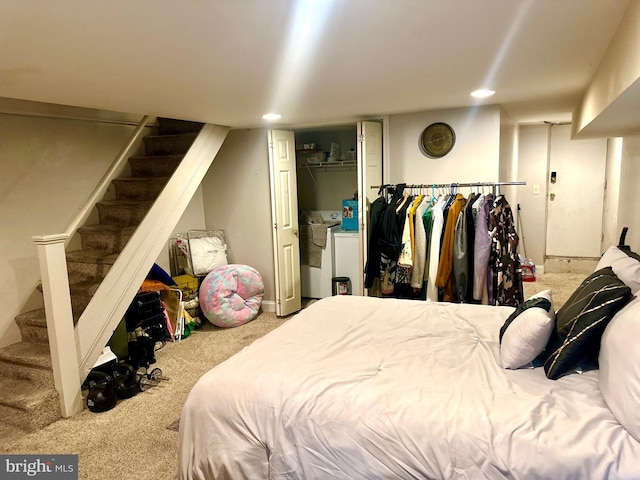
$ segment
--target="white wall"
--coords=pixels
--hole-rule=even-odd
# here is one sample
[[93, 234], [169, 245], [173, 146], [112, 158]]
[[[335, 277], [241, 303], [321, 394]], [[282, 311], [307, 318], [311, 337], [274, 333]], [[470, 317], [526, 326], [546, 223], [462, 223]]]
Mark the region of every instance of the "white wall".
[[[429, 111], [389, 116], [389, 157], [384, 160], [385, 181], [392, 183], [463, 183], [483, 181], [497, 181], [499, 177], [500, 139], [500, 109], [497, 105], [484, 107]], [[431, 159], [422, 154], [419, 148], [419, 138], [425, 127], [434, 122], [445, 122], [451, 125], [456, 133], [456, 142], [452, 152], [440, 159]]]
[[36, 249], [30, 238], [35, 235], [62, 233], [66, 228], [132, 133], [136, 126], [88, 121], [48, 118], [0, 113], [0, 167], [2, 171], [0, 178], [0, 223], [2, 227], [0, 237], [0, 282], [3, 286], [0, 292], [0, 347], [20, 341], [20, 332], [13, 319], [18, 313], [42, 306], [42, 297], [35, 291], [40, 279]]
[[[640, 210], [638, 207], [640, 204], [640, 190], [638, 187], [638, 180], [640, 177], [640, 133], [639, 135], [627, 136], [623, 138], [621, 161], [620, 188], [620, 200], [618, 214], [618, 223], [620, 230], [624, 226], [628, 226], [629, 230], [626, 240], [626, 244], [631, 246], [632, 250], [636, 252], [640, 252]], [[617, 237], [614, 244], [618, 243]]]
[[[510, 115], [502, 108], [500, 109], [499, 172], [499, 182], [521, 181], [518, 177], [517, 148], [518, 140], [518, 131], [516, 123]], [[502, 186], [499, 191], [504, 194], [509, 201], [514, 217], [517, 224], [517, 214], [518, 196], [521, 186]]]
[[602, 224], [603, 228], [601, 251], [606, 250], [609, 246], [618, 244], [622, 227], [619, 224], [619, 208], [621, 180], [623, 138], [619, 137], [609, 139], [608, 142], [605, 179], [607, 179], [605, 191], [603, 220]]
[[229, 249], [229, 263], [246, 264], [256, 269], [262, 275], [265, 286], [265, 301], [275, 301], [272, 233], [267, 131], [263, 129], [250, 129], [246, 130], [231, 130], [202, 183], [206, 228], [225, 230]]
[[[524, 248], [519, 251], [539, 266], [543, 266], [545, 258], [548, 163], [549, 126], [544, 124], [538, 125], [523, 125], [519, 126], [518, 147], [518, 172], [519, 180], [525, 181], [528, 185], [519, 187], [518, 198], [521, 208], [520, 212], [521, 228], [520, 235]], [[533, 193], [536, 185], [539, 193]]]

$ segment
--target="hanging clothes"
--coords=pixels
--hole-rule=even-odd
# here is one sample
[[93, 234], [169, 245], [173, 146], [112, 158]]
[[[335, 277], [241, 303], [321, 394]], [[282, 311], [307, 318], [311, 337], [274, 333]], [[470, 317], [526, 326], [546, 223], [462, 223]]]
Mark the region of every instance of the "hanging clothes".
[[386, 199], [382, 196], [378, 196], [370, 206], [368, 242], [367, 259], [365, 267], [365, 275], [364, 288], [369, 289], [373, 287], [374, 281], [379, 275], [381, 254], [380, 241], [382, 233], [381, 221], [384, 210], [387, 205]]
[[499, 195], [494, 201], [489, 216], [489, 227], [492, 232], [492, 241], [489, 265], [493, 275], [493, 293], [495, 305], [517, 306], [523, 302], [523, 297], [521, 271], [517, 248], [519, 241], [511, 208], [504, 195]]
[[441, 195], [433, 206], [431, 212], [432, 224], [428, 238], [429, 249], [428, 252], [428, 258], [427, 299], [433, 301], [438, 301], [438, 289], [436, 283], [438, 269], [440, 257], [440, 242], [441, 234], [444, 228], [444, 212], [443, 212], [447, 197]]
[[424, 220], [425, 213], [434, 200], [431, 197], [423, 196], [422, 200], [416, 209], [415, 216], [415, 241], [414, 264], [411, 281], [411, 287], [415, 289], [422, 289], [424, 281], [427, 262], [427, 232], [426, 223]]
[[473, 264], [469, 262], [469, 257], [473, 258], [473, 243], [469, 244], [470, 231], [473, 231], [472, 204], [476, 197], [476, 193], [471, 193], [468, 198], [464, 207], [458, 216], [454, 230], [454, 235], [453, 258], [452, 263], [454, 282], [454, 289], [457, 299], [462, 302], [472, 300], [468, 298], [467, 292], [468, 292], [469, 279], [473, 274]]
[[455, 195], [448, 210], [447, 215], [442, 242], [442, 245], [436, 280], [436, 286], [442, 289], [442, 301], [454, 302], [458, 300], [454, 290], [453, 261], [454, 232], [456, 223], [459, 215], [466, 204], [466, 199], [459, 193]]
[[480, 203], [475, 202], [474, 207], [477, 205], [477, 211], [476, 226], [474, 244], [474, 259], [473, 298], [483, 304], [488, 305], [487, 273], [491, 248], [491, 235], [489, 231], [489, 214], [493, 200], [493, 195], [489, 194], [479, 199]]
[[395, 283], [397, 270], [397, 261], [399, 257], [402, 246], [402, 233], [404, 224], [406, 209], [407, 197], [404, 193], [404, 184], [399, 184], [389, 203], [382, 214], [381, 225], [382, 230], [379, 244], [381, 253], [380, 264], [380, 279], [382, 283], [381, 288], [382, 293], [387, 294], [393, 293], [393, 284]]

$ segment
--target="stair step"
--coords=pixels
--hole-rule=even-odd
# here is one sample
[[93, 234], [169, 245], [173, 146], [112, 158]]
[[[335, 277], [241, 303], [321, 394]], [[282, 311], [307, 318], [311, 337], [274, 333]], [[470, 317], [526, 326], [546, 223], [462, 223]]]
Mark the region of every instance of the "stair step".
[[98, 210], [100, 224], [113, 224], [127, 226], [138, 225], [146, 215], [153, 203], [152, 201], [138, 201], [116, 200], [105, 200], [97, 203], [96, 206]]
[[25, 435], [27, 432], [24, 430], [8, 423], [4, 422], [0, 422], [0, 445], [10, 445]]
[[155, 200], [167, 183], [170, 177], [152, 177], [138, 178], [117, 178], [112, 180], [112, 184], [115, 186], [115, 195], [117, 200], [129, 200], [138, 201]]
[[178, 155], [152, 156], [134, 156], [129, 158], [129, 162], [132, 177], [170, 177], [174, 172], [184, 157], [184, 154]]
[[42, 384], [43, 388], [53, 385], [53, 378], [52, 365], [49, 347], [43, 344], [24, 342], [19, 342], [7, 346], [0, 349], [0, 378], [8, 377], [16, 379], [23, 379]]
[[78, 229], [78, 233], [80, 233], [82, 242], [82, 248], [88, 250], [101, 250], [113, 252], [120, 252], [134, 233], [137, 226], [126, 226], [110, 224], [87, 225]]
[[15, 320], [20, 329], [23, 342], [30, 343], [37, 343], [45, 345], [48, 345], [48, 333], [46, 321], [45, 309], [37, 309], [20, 314], [16, 316]]
[[61, 418], [59, 396], [55, 388], [51, 387], [46, 388], [39, 384], [31, 381], [0, 377], [0, 391], [11, 393], [0, 398], [0, 421], [27, 431], [35, 431]]
[[70, 289], [72, 308], [74, 318], [79, 318], [94, 295], [100, 285], [100, 282], [89, 280], [76, 282], [70, 284]]
[[185, 154], [188, 150], [197, 136], [198, 136], [198, 133], [182, 133], [184, 134], [179, 134], [152, 136], [147, 136], [143, 138], [145, 149], [145, 154], [148, 156]]
[[89, 280], [100, 280], [104, 278], [118, 256], [118, 253], [114, 253], [102, 250], [78, 250], [66, 253], [68, 272], [70, 283], [74, 283]]
[[158, 117], [157, 120], [159, 128], [158, 129], [159, 135], [166, 135], [188, 133], [197, 133], [202, 129], [203, 123], [197, 122], [166, 118], [162, 117]]

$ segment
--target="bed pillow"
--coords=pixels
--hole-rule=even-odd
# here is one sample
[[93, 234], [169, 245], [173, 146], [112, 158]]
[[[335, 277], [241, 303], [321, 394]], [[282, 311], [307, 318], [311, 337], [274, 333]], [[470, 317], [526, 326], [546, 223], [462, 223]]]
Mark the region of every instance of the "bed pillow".
[[631, 290], [613, 272], [612, 267], [605, 267], [588, 276], [573, 293], [556, 314], [556, 326], [545, 349], [544, 369], [548, 378], [555, 379], [570, 373], [596, 368], [600, 345], [600, 338], [609, 320], [631, 299]]
[[599, 362], [600, 367], [599, 382], [601, 392], [612, 413], [619, 422], [636, 440], [640, 442], [640, 350], [637, 343], [640, 338], [640, 299], [636, 298], [614, 316], [602, 335]]
[[612, 246], [604, 252], [596, 267], [596, 271], [608, 266], [611, 266], [616, 276], [631, 288], [632, 294], [636, 294], [640, 289], [640, 255], [627, 249], [623, 249], [618, 246]]
[[516, 369], [530, 364], [543, 352], [555, 325], [555, 317], [550, 290], [546, 290], [536, 294], [516, 307], [514, 311], [507, 319], [500, 330], [500, 363], [503, 368]]

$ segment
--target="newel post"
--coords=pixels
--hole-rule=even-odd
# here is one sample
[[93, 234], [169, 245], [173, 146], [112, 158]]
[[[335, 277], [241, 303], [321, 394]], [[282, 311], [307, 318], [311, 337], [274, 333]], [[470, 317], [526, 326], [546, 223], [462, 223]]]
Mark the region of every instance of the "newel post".
[[60, 396], [61, 410], [62, 417], [70, 417], [83, 409], [83, 403], [81, 393], [81, 385], [78, 370], [79, 366], [78, 355], [71, 303], [65, 249], [66, 234], [37, 236], [31, 238], [37, 246], [41, 275], [49, 341], [55, 386]]

